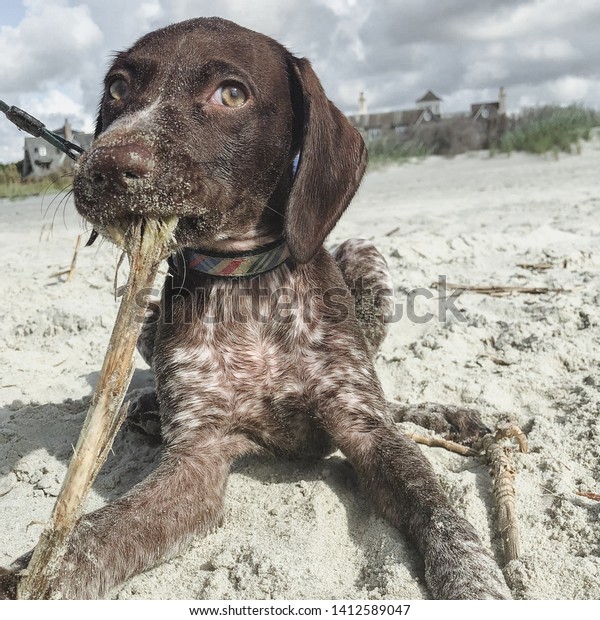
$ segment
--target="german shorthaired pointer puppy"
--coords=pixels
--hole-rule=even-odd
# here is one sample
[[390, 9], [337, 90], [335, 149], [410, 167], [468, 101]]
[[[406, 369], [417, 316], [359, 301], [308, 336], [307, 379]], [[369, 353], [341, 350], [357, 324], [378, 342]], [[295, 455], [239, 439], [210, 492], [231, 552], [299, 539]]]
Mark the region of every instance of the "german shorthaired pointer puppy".
[[[218, 18], [188, 20], [145, 35], [127, 52], [119, 53], [107, 74], [93, 146], [78, 162], [74, 182], [75, 207], [102, 235], [127, 226], [133, 218], [178, 215], [177, 248], [161, 298], [148, 317], [138, 348], [155, 372], [157, 394], [134, 407], [138, 419], [144, 418], [143, 406], [158, 409], [165, 453], [158, 468], [125, 496], [81, 518], [70, 541], [60, 576], [47, 592], [48, 597], [100, 598], [130, 577], [180, 553], [194, 539], [219, 524], [229, 469], [236, 458], [265, 450], [286, 457], [323, 457], [338, 448], [354, 466], [376, 511], [411, 537], [424, 559], [425, 581], [435, 598], [510, 598], [501, 573], [470, 524], [452, 509], [419, 447], [397, 430], [371, 361], [386, 332], [383, 317], [390, 309], [391, 279], [384, 259], [369, 242], [348, 240], [332, 254], [323, 249], [323, 242], [356, 192], [368, 160], [363, 140], [326, 96], [308, 60], [295, 57], [272, 39]], [[6, 595], [14, 594], [16, 573], [4, 570], [0, 582]]]

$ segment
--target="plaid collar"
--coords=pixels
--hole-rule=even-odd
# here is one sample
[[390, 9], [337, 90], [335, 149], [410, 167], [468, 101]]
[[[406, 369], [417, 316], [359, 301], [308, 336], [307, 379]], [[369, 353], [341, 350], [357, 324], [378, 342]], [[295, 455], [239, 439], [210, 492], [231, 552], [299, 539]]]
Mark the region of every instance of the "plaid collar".
[[190, 249], [185, 249], [181, 252], [172, 255], [169, 264], [180, 275], [185, 276], [185, 272], [197, 272], [217, 277], [236, 278], [246, 278], [270, 271], [282, 264], [290, 257], [289, 249], [286, 243], [279, 240], [273, 243], [246, 253], [238, 254], [232, 254], [206, 253]]

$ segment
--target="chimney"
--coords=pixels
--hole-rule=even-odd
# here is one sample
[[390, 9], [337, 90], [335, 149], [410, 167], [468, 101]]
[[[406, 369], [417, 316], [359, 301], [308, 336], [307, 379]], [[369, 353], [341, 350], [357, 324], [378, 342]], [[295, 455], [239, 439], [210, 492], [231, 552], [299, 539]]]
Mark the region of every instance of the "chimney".
[[67, 118], [66, 117], [64, 124], [64, 136], [66, 140], [71, 141], [73, 140], [73, 133], [72, 128]]
[[359, 98], [359, 110], [358, 114], [361, 115], [367, 115], [367, 106], [366, 99], [364, 93], [365, 92], [361, 92]]
[[506, 113], [506, 95], [504, 87], [500, 87], [498, 99], [498, 114], [501, 115], [505, 115]]

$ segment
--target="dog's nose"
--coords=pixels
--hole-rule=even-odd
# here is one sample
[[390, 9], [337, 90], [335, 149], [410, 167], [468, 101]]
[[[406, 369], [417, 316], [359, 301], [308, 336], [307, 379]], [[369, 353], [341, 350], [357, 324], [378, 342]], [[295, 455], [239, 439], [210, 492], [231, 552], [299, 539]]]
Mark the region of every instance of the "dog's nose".
[[124, 144], [126, 145], [100, 146], [93, 150], [87, 163], [88, 175], [94, 185], [119, 187], [126, 190], [132, 190], [150, 176], [155, 164], [152, 151], [146, 146], [138, 144]]

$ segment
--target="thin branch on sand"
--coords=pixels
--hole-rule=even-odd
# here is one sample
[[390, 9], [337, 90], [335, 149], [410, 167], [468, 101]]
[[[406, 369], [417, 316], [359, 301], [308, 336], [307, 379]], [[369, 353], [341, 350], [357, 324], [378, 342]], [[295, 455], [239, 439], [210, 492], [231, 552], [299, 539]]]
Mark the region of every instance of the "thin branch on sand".
[[[446, 283], [445, 288], [466, 291], [493, 296], [501, 296], [515, 294], [531, 294], [538, 295], [550, 293], [560, 294], [573, 292], [573, 289], [541, 287], [527, 287], [504, 285], [473, 285]], [[438, 288], [438, 282], [431, 283], [431, 288]]]
[[516, 265], [520, 268], [525, 269], [533, 271], [543, 271], [551, 269], [555, 266], [549, 262], [541, 262], [539, 263], [520, 263]]
[[595, 501], [600, 501], [600, 494], [591, 492], [576, 492], [576, 495]]
[[509, 450], [499, 442], [505, 439], [515, 438], [518, 443], [521, 452], [528, 452], [527, 440], [523, 432], [516, 425], [508, 423], [498, 427], [496, 433], [484, 436], [480, 442], [481, 447], [489, 461], [498, 515], [498, 529], [502, 540], [506, 564], [520, 556], [520, 549], [515, 500], [516, 494], [514, 485], [516, 473]]
[[70, 282], [73, 278], [75, 274], [78, 255], [80, 249], [81, 243], [81, 235], [78, 235], [75, 248], [70, 267], [67, 269], [51, 274], [52, 278], [56, 277], [60, 277], [67, 274], [66, 282]]
[[[468, 447], [439, 437], [421, 435], [406, 431], [406, 435], [418, 443], [432, 447], [439, 447], [464, 456], [485, 456], [490, 466], [498, 515], [498, 528], [502, 541], [506, 564], [520, 556], [520, 549], [515, 502], [516, 494], [514, 485], [516, 473], [508, 447], [499, 442], [503, 440], [514, 438], [518, 443], [520, 451], [524, 453], [528, 452], [528, 444], [526, 436], [519, 427], [511, 423], [499, 425], [495, 433], [488, 434], [479, 440], [473, 448]], [[593, 494], [577, 493], [589, 498], [600, 500], [600, 496]]]
[[421, 435], [417, 433], [409, 432], [404, 432], [407, 436], [417, 443], [431, 447], [440, 447], [463, 456], [478, 456], [479, 454], [476, 450], [458, 443], [435, 436]]

